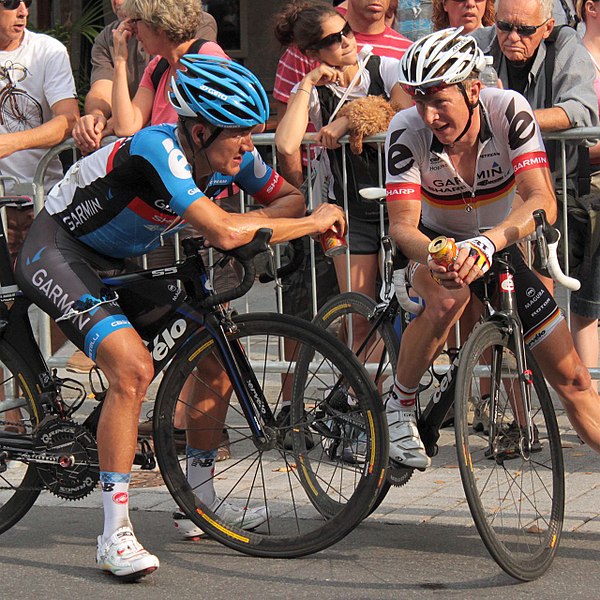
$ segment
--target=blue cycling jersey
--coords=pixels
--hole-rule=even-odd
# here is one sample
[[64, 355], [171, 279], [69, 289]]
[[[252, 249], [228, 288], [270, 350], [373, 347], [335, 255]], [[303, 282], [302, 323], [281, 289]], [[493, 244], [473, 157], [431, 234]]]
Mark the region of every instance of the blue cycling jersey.
[[207, 197], [214, 198], [223, 190], [234, 183], [263, 204], [267, 204], [275, 198], [284, 180], [264, 162], [256, 150], [243, 154], [240, 171], [233, 177], [214, 172], [203, 192], [199, 189], [192, 176], [192, 170], [181, 148], [176, 131], [176, 125], [160, 125], [142, 129], [132, 137], [121, 139], [76, 162], [69, 170], [61, 182], [52, 189], [45, 203], [46, 210], [61, 226], [82, 242], [104, 255], [117, 258], [137, 256], [148, 252], [160, 245], [162, 236], [174, 234], [185, 224], [181, 217], [193, 202]]

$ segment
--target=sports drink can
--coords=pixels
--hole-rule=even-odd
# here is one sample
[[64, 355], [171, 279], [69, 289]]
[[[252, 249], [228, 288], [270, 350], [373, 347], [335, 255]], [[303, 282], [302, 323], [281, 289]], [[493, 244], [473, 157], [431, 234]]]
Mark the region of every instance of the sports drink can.
[[346, 252], [347, 248], [347, 243], [344, 235], [340, 233], [338, 234], [334, 229], [330, 229], [320, 235], [320, 241], [324, 254], [329, 257], [337, 255]]
[[455, 242], [445, 236], [438, 236], [430, 242], [428, 249], [429, 253], [434, 261], [438, 264], [447, 267], [453, 264], [458, 254], [458, 250]]

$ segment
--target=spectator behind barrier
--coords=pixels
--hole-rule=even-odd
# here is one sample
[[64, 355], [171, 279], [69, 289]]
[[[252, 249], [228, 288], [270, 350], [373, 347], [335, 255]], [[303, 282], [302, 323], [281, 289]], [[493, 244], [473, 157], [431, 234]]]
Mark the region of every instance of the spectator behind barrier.
[[[85, 116], [80, 119], [73, 130], [72, 135], [79, 149], [87, 153], [99, 147], [101, 138], [114, 133], [111, 117], [112, 113], [112, 92], [115, 61], [114, 54], [113, 32], [126, 17], [123, 7], [124, 0], [111, 0], [113, 10], [118, 18], [105, 27], [95, 39], [92, 51], [91, 87], [85, 99]], [[127, 43], [127, 79], [130, 97], [134, 98], [144, 71], [151, 57], [140, 47], [136, 36], [131, 36]], [[195, 37], [216, 41], [216, 24], [214, 18], [208, 13], [202, 12], [199, 28]]]
[[[555, 29], [552, 14], [552, 0], [532, 0], [526, 3], [519, 0], [499, 0], [497, 5], [496, 25], [476, 30], [472, 34], [485, 54], [493, 56], [495, 68], [505, 88], [515, 90], [523, 94], [531, 105], [542, 132], [560, 131], [574, 127], [596, 126], [598, 122], [598, 102], [593, 88], [594, 68], [588, 54], [573, 29], [566, 26]], [[576, 147], [567, 145], [567, 158], [568, 193], [576, 196], [579, 188]], [[560, 162], [552, 146], [548, 145], [549, 156], [556, 187], [560, 191]], [[517, 27], [525, 27], [526, 31], [518, 32]], [[580, 183], [585, 187], [585, 175]]]
[[[276, 146], [281, 155], [290, 156], [298, 152], [309, 120], [317, 130], [315, 143], [326, 148], [334, 183], [329, 189], [329, 199], [344, 207], [344, 185], [347, 181], [348, 212], [353, 220], [349, 231], [348, 246], [350, 253], [350, 280], [352, 289], [375, 299], [380, 245], [380, 209], [376, 203], [362, 200], [358, 193], [360, 188], [378, 185], [379, 169], [377, 149], [364, 147], [358, 156], [351, 152], [343, 153], [337, 139], [348, 132], [352, 119], [349, 115], [339, 116], [354, 102], [369, 96], [369, 108], [374, 109], [373, 97], [391, 98], [397, 105], [408, 106], [412, 103], [397, 83], [398, 61], [393, 58], [372, 55], [359, 61], [355, 36], [344, 18], [328, 5], [308, 2], [296, 2], [280, 13], [276, 21], [275, 35], [282, 44], [293, 44], [310, 59], [316, 59], [319, 65], [311, 71], [293, 88], [287, 111], [277, 127]], [[342, 254], [333, 258], [340, 290], [348, 290], [347, 258]], [[369, 326], [362, 322], [354, 339], [360, 344], [362, 330]], [[363, 118], [377, 119], [375, 113], [367, 108], [362, 113]], [[387, 127], [390, 117], [381, 123], [379, 132]], [[343, 174], [344, 160], [346, 164], [346, 181]]]
[[[555, 27], [552, 0], [534, 0], [526, 3], [519, 0], [498, 0], [496, 16], [496, 26], [478, 30], [472, 33], [486, 54], [494, 56], [494, 65], [504, 86], [520, 92], [529, 100], [542, 132], [552, 132], [577, 127], [598, 126], [598, 99], [594, 89], [595, 68], [590, 57], [574, 29], [566, 25]], [[586, 148], [567, 144], [567, 197], [569, 232], [574, 234], [581, 229], [580, 216], [582, 212], [579, 201], [588, 194], [590, 185], [589, 168], [589, 155]], [[546, 144], [559, 204], [559, 214], [562, 209], [562, 172], [557, 142], [551, 142]], [[575, 236], [569, 245], [569, 266], [579, 263], [578, 253], [583, 242]], [[544, 278], [545, 285], [552, 291], [552, 280]], [[582, 292], [589, 297], [594, 296], [593, 289]], [[563, 220], [560, 213], [556, 224], [561, 228]]]
[[[2, 175], [15, 177], [19, 182], [32, 184], [38, 164], [48, 149], [60, 143], [67, 138], [78, 115], [76, 91], [68, 54], [64, 45], [49, 36], [32, 32], [26, 28], [31, 1], [20, 2], [16, 9], [8, 9], [0, 2], [0, 101], [3, 117], [0, 127], [0, 171]], [[14, 261], [33, 220], [33, 204], [6, 208], [7, 226], [7, 240], [11, 258]], [[45, 193], [62, 178], [62, 165], [56, 157], [48, 166], [43, 184]], [[5, 412], [3, 419], [9, 422], [19, 422], [21, 418], [20, 408]], [[58, 334], [53, 337], [53, 353], [63, 344], [66, 338]], [[5, 182], [6, 192], [13, 191], [12, 183]], [[18, 89], [20, 94], [12, 93]]]
[[494, 0], [432, 0], [432, 18], [434, 31], [445, 29], [449, 27], [456, 27], [463, 26], [463, 33], [469, 33], [481, 27], [493, 25], [495, 15]]
[[[342, 7], [338, 7], [338, 12], [345, 16], [353, 31], [359, 52], [365, 44], [372, 46], [374, 55], [385, 57], [400, 58], [410, 44], [409, 40], [387, 26], [384, 21], [391, 4], [390, 0], [379, 0], [375, 2], [365, 2], [365, 0], [349, 0]], [[278, 65], [273, 94], [279, 121], [285, 115], [292, 88], [309, 72], [318, 65], [317, 61], [306, 56], [293, 46], [289, 46], [284, 52]], [[313, 307], [310, 294], [312, 284], [309, 265], [309, 255], [307, 251], [305, 265], [294, 274], [284, 283], [283, 304], [284, 312], [305, 318], [311, 319], [313, 315]], [[338, 291], [335, 274], [331, 263], [323, 257], [320, 246], [316, 245], [315, 249], [316, 287], [318, 307]], [[291, 156], [278, 155], [278, 165], [285, 178], [296, 186], [301, 186], [304, 180], [304, 175], [300, 149]], [[308, 240], [305, 245], [308, 251]]]

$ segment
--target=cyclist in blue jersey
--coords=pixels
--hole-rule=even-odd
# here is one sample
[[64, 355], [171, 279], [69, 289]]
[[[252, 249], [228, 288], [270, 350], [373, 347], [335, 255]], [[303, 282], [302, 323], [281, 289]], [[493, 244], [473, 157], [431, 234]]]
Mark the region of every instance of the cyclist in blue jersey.
[[[129, 517], [128, 488], [135, 448], [141, 403], [154, 373], [152, 359], [143, 341], [149, 325], [160, 327], [160, 320], [182, 301], [181, 292], [167, 282], [151, 282], [148, 288], [130, 295], [120, 291], [118, 300], [105, 294], [100, 277], [109, 273], [121, 273], [136, 266], [128, 258], [146, 253], [159, 245], [163, 236], [174, 234], [186, 220], [214, 246], [229, 250], [249, 242], [260, 227], [272, 228], [274, 243], [325, 231], [332, 227], [345, 231], [344, 215], [335, 205], [322, 204], [309, 216], [304, 216], [305, 202], [300, 192], [264, 163], [254, 148], [250, 134], [261, 130], [269, 115], [267, 95], [256, 77], [244, 67], [223, 59], [191, 54], [181, 60], [186, 68], [172, 79], [171, 100], [180, 117], [177, 124], [149, 127], [126, 139], [121, 139], [74, 164], [48, 196], [45, 207], [36, 218], [17, 261], [16, 276], [23, 291], [54, 319], [67, 316], [59, 322], [66, 335], [94, 361], [107, 377], [109, 388], [99, 422], [97, 435], [104, 514], [104, 532], [98, 539], [97, 561], [101, 568], [119, 577], [139, 578], [157, 569], [160, 561], [136, 540]], [[197, 489], [207, 503], [213, 500], [223, 518], [253, 528], [267, 519], [265, 507], [245, 510], [217, 499], [210, 483]], [[210, 200], [233, 181], [262, 204], [260, 209], [244, 214], [227, 213]], [[213, 465], [218, 441], [211, 445], [206, 439], [191, 448], [188, 438], [188, 479], [203, 482]], [[82, 314], [72, 310], [78, 300], [94, 308]]]

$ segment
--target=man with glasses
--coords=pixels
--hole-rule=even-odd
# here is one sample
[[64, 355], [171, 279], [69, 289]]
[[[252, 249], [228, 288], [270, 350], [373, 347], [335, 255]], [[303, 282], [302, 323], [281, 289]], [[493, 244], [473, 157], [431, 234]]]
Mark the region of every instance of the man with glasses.
[[[594, 88], [594, 68], [574, 29], [564, 26], [556, 29], [553, 16], [553, 0], [499, 0], [497, 4], [496, 25], [471, 32], [485, 54], [493, 56], [495, 67], [505, 89], [512, 89], [524, 95], [531, 105], [542, 132], [560, 131], [575, 127], [585, 127], [596, 126], [598, 122], [598, 103]], [[586, 175], [578, 171], [578, 147], [567, 145], [567, 158], [568, 194], [574, 198], [586, 189]], [[561, 179], [560, 158], [553, 144], [548, 144], [547, 149], [557, 191], [561, 190]]]

